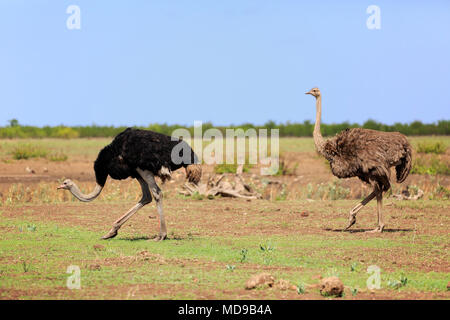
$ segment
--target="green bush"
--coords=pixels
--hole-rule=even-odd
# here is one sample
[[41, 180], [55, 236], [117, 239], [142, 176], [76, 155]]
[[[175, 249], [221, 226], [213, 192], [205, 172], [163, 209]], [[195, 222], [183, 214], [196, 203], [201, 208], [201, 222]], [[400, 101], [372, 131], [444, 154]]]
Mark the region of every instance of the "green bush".
[[450, 175], [450, 167], [444, 162], [435, 156], [428, 161], [422, 158], [418, 158], [413, 162], [413, 166], [410, 173], [417, 174], [422, 174], [435, 175], [439, 174], [444, 175]]
[[72, 128], [68, 127], [60, 127], [53, 133], [53, 137], [59, 138], [70, 139], [78, 138], [80, 136], [79, 132]]
[[12, 154], [14, 159], [18, 160], [22, 159], [39, 158], [44, 158], [47, 156], [48, 152], [46, 149], [28, 144], [24, 144], [18, 146], [13, 149]]
[[439, 141], [437, 142], [430, 142], [426, 141], [424, 142], [418, 143], [417, 152], [422, 153], [443, 154], [445, 153], [447, 148], [445, 144], [444, 143]]

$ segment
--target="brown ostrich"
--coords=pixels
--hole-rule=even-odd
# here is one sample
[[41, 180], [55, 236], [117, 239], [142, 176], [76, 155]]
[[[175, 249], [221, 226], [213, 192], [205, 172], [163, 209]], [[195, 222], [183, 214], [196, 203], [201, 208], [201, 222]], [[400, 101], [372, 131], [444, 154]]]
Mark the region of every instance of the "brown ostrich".
[[320, 131], [321, 113], [321, 94], [319, 88], [314, 88], [305, 93], [316, 97], [316, 120], [313, 135], [317, 151], [329, 161], [332, 173], [339, 178], [357, 177], [364, 182], [370, 184], [373, 188], [373, 192], [353, 208], [350, 212], [348, 225], [344, 230], [349, 229], [356, 221], [356, 215], [359, 210], [375, 197], [377, 198], [377, 206], [378, 224], [377, 228], [368, 232], [382, 232], [385, 227], [382, 212], [382, 193], [390, 189], [390, 168], [395, 167], [397, 183], [404, 182], [410, 171], [412, 160], [412, 148], [406, 137], [398, 132], [383, 132], [374, 130], [358, 128], [346, 129], [327, 141], [322, 136]]

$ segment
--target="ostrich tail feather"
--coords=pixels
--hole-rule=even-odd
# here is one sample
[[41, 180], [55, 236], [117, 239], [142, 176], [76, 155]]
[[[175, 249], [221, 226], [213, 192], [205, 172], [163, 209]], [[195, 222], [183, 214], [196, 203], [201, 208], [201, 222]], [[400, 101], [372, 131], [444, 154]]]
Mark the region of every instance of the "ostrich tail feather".
[[411, 169], [412, 165], [412, 151], [410, 146], [408, 145], [409, 146], [405, 146], [405, 154], [401, 160], [401, 163], [395, 167], [396, 171], [396, 175], [397, 181], [398, 183], [402, 183], [405, 180], [409, 173]]
[[201, 165], [197, 164], [191, 164], [186, 167], [186, 177], [188, 181], [197, 185], [200, 181], [202, 174], [202, 169]]

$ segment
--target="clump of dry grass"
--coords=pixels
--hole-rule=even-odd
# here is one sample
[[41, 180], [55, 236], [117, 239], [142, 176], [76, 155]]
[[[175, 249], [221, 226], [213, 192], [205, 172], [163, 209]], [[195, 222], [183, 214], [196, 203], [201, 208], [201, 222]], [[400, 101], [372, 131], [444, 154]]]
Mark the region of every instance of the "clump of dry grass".
[[348, 199], [350, 195], [350, 189], [342, 186], [339, 180], [335, 180], [326, 184], [324, 183], [318, 184], [314, 187], [310, 182], [306, 187], [306, 198], [310, 199], [333, 200]]

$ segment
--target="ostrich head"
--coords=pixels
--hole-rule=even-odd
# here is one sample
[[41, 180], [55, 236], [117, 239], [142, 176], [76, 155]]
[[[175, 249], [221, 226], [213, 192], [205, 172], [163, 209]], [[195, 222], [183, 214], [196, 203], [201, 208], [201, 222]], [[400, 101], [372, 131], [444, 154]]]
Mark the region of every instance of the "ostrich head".
[[315, 97], [316, 98], [320, 97], [321, 95], [320, 90], [317, 87], [313, 88], [309, 91], [304, 94], [309, 94]]
[[68, 179], [66, 179], [61, 185], [56, 188], [58, 189], [62, 189], [69, 190], [74, 186], [74, 182], [72, 180]]

